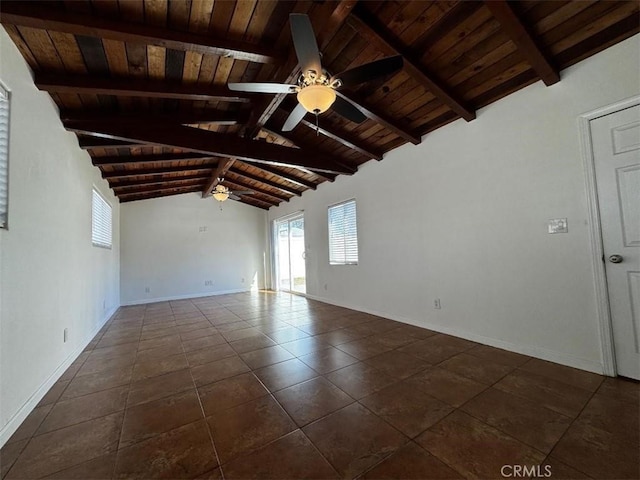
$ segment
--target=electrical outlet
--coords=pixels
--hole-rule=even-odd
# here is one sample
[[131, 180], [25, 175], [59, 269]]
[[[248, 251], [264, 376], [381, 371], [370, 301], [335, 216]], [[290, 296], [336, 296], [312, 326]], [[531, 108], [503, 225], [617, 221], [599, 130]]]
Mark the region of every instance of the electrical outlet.
[[213, 285], [213, 281], [211, 280], [205, 280], [204, 285], [207, 286], [211, 286]]
[[199, 232], [202, 233], [207, 231], [207, 227], [206, 226], [202, 226], [200, 227], [199, 228]]
[[64, 328], [63, 333], [63, 343], [66, 343], [68, 339], [68, 328]]
[[244, 276], [241, 280], [241, 283], [245, 283], [245, 279]]
[[439, 298], [438, 298], [434, 300], [434, 309], [441, 309], [441, 303]]
[[325, 283], [324, 286], [324, 287], [325, 292], [328, 288], [328, 284]]
[[150, 287], [145, 287], [145, 293], [150, 293]]

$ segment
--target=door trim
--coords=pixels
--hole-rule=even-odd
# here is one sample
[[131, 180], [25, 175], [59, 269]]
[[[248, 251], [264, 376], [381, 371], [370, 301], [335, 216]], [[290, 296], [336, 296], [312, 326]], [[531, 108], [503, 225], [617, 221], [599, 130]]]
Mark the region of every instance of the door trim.
[[591, 121], [604, 116], [636, 106], [640, 104], [640, 96], [634, 96], [611, 105], [600, 108], [582, 115], [578, 118], [581, 152], [585, 174], [585, 185], [586, 189], [592, 265], [596, 298], [603, 372], [606, 376], [616, 376], [617, 372], [613, 334], [613, 330], [604, 260], [604, 252], [595, 173], [595, 160], [593, 152], [591, 129]]

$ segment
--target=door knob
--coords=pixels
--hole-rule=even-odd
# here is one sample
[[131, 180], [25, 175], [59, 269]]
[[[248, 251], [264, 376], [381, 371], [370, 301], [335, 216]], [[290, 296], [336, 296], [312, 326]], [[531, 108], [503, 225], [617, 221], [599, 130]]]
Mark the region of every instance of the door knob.
[[623, 261], [623, 257], [620, 255], [616, 254], [609, 256], [609, 261], [612, 263], [620, 263]]

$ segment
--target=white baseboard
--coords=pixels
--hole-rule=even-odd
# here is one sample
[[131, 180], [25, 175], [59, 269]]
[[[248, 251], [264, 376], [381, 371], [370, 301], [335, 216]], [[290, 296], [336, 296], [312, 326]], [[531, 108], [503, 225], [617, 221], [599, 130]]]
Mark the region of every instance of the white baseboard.
[[49, 390], [58, 380], [68, 368], [78, 357], [85, 349], [99, 331], [116, 312], [119, 307], [113, 307], [105, 316], [90, 335], [68, 356], [38, 388], [31, 396], [0, 430], [0, 448], [4, 445], [27, 417], [35, 408]]
[[127, 306], [138, 305], [161, 302], [165, 301], [180, 300], [194, 298], [200, 298], [204, 297], [238, 293], [242, 293], [251, 291], [251, 288], [245, 288], [241, 289], [236, 289], [203, 293], [179, 295], [175, 296], [161, 297], [145, 299], [135, 300], [122, 303], [122, 306]]
[[605, 374], [604, 364], [590, 360], [537, 346], [517, 344], [457, 329], [429, 323], [428, 321], [418, 321], [389, 313], [376, 311], [362, 307], [334, 301], [329, 299], [309, 294], [305, 294], [306, 297], [317, 301], [374, 315], [450, 335], [462, 338], [486, 345], [556, 363], [602, 375]]

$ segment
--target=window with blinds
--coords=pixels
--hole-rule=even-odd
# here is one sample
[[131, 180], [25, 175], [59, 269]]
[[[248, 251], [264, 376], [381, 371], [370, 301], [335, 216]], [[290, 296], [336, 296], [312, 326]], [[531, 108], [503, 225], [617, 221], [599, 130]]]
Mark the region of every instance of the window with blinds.
[[355, 200], [351, 200], [328, 207], [329, 252], [329, 263], [332, 265], [354, 265], [358, 263], [358, 244], [357, 231], [356, 204]]
[[111, 248], [112, 244], [112, 208], [96, 189], [93, 189], [92, 204], [92, 245], [105, 248]]
[[9, 93], [0, 83], [0, 228], [7, 228], [8, 224], [8, 158], [9, 150], [8, 146], [9, 140], [9, 114], [10, 102]]

